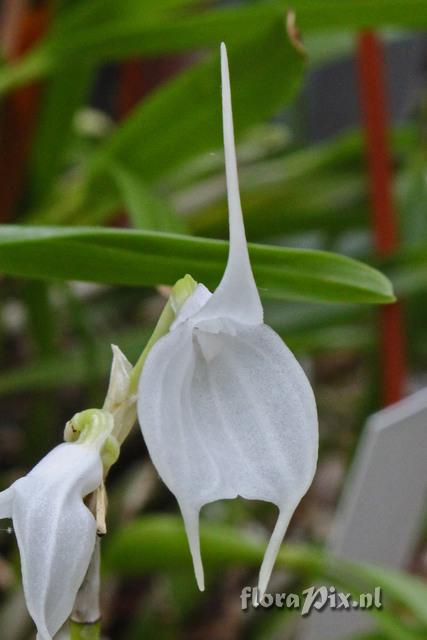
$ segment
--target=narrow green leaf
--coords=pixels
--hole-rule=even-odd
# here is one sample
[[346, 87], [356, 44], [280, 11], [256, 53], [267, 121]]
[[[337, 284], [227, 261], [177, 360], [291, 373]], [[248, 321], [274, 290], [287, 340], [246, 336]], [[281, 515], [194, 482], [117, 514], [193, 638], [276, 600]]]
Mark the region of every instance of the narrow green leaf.
[[[199, 154], [208, 153], [221, 147], [222, 136], [219, 58], [216, 54], [191, 67], [151, 94], [111, 136], [100, 146], [89, 164], [89, 177], [81, 189], [85, 202], [75, 202], [71, 210], [57, 202], [47, 217], [39, 213], [31, 219], [38, 222], [68, 223], [77, 219], [85, 225], [84, 210], [91, 216], [100, 208], [95, 204], [100, 198], [109, 200], [108, 209], [104, 210], [104, 215], [108, 215], [118, 198], [111, 180], [111, 167], [119, 167], [121, 172], [121, 190], [127, 204], [135, 214], [137, 200], [141, 203], [148, 194], [136, 191], [136, 178], [148, 187]], [[230, 48], [229, 54], [233, 84], [233, 103], [237, 137], [276, 112], [294, 96], [303, 75], [304, 63], [301, 56], [289, 42], [281, 19], [277, 24], [248, 41]], [[135, 177], [131, 187], [128, 179]], [[138, 211], [143, 210], [139, 203]]]
[[291, 4], [298, 18], [300, 27], [305, 30], [316, 31], [323, 29], [334, 29], [338, 28], [351, 29], [356, 29], [391, 26], [409, 27], [421, 30], [427, 23], [427, 4], [422, 0], [367, 0], [354, 0], [344, 3], [340, 0], [296, 0]]
[[[249, 239], [266, 239], [278, 234], [300, 232], [314, 230], [338, 232], [349, 229], [366, 227], [366, 187], [364, 179], [359, 175], [316, 174], [296, 179], [284, 179], [265, 184], [250, 183], [250, 176], [255, 174], [256, 167], [251, 167], [252, 171], [240, 171], [242, 204], [245, 215], [246, 232]], [[206, 198], [212, 201], [185, 216], [192, 233], [214, 237], [223, 237], [227, 234], [228, 218], [225, 193], [219, 198], [207, 193]], [[175, 200], [181, 210], [191, 198], [191, 193], [181, 194]], [[287, 176], [284, 165], [283, 176]], [[203, 193], [199, 192], [198, 196], [203, 197]]]
[[[148, 182], [154, 181], [198, 154], [216, 150], [222, 145], [222, 130], [219, 58], [219, 52], [187, 70], [148, 97], [100, 149], [94, 162], [93, 170], [94, 174], [105, 173], [112, 162], [127, 168]], [[281, 20], [268, 30], [263, 30], [255, 37], [238, 46], [229, 48], [230, 69], [232, 84], [234, 121], [237, 138], [256, 123], [261, 122], [275, 113], [293, 97], [302, 78], [304, 66], [303, 59], [290, 43]]]
[[[367, 219], [367, 182], [363, 171], [364, 143], [359, 131], [339, 136], [332, 140], [295, 150], [285, 150], [277, 157], [246, 163], [244, 144], [238, 149], [239, 165], [239, 178], [247, 237], [254, 241], [272, 236], [277, 233], [291, 233], [314, 230], [339, 232], [348, 229], [366, 227]], [[186, 186], [174, 189], [172, 201], [176, 209], [186, 217], [190, 229], [194, 234], [212, 237], [223, 237], [227, 232], [227, 213], [225, 184], [218, 163], [217, 170], [203, 180], [195, 178]], [[410, 130], [396, 129], [392, 146], [400, 156], [414, 148], [409, 139]]]
[[[322, 580], [354, 591], [354, 595], [377, 586], [381, 586], [388, 600], [401, 604], [414, 615], [417, 621], [427, 629], [427, 610], [425, 604], [427, 597], [427, 587], [419, 580], [410, 575], [362, 564], [354, 564], [313, 547], [286, 543], [277, 556], [277, 565], [310, 577], [314, 581]], [[124, 575], [133, 576], [152, 571], [173, 570], [184, 568], [191, 569], [191, 561], [184, 529], [178, 516], [144, 516], [124, 527], [110, 539], [106, 548], [105, 564], [108, 570]], [[201, 523], [200, 535], [203, 561], [207, 569], [213, 568], [218, 571], [227, 566], [239, 566], [258, 567], [265, 550], [263, 543], [227, 525]], [[366, 610], [374, 614], [377, 623], [389, 630], [393, 613], [388, 609], [382, 621], [380, 611]], [[402, 627], [406, 634], [403, 638], [415, 638], [410, 628]]]
[[[363, 225], [365, 217], [366, 180], [360, 174], [362, 148], [360, 136], [354, 133], [337, 138], [333, 141], [286, 153], [279, 157], [246, 164], [244, 157], [244, 147], [240, 154], [239, 178], [247, 235], [251, 240], [271, 237], [276, 233], [285, 233], [318, 228], [340, 230]], [[197, 235], [224, 237], [228, 227], [225, 183], [218, 171], [206, 179], [174, 192], [172, 200], [176, 209], [185, 215], [191, 230]]]
[[358, 576], [380, 585], [386, 590], [388, 595], [405, 604], [416, 615], [417, 619], [427, 627], [427, 585], [420, 579], [394, 570], [388, 569], [378, 566], [363, 564], [356, 565], [349, 563], [349, 570]]
[[[260, 30], [264, 30], [283, 17], [283, 9], [269, 2], [256, 3], [249, 7], [235, 7], [197, 11], [183, 11], [184, 6], [156, 7], [156, 3], [138, 3], [134, 0], [127, 0], [124, 7], [108, 3], [107, 10], [102, 10], [99, 2], [89, 11], [73, 20], [63, 18], [51, 31], [41, 46], [48, 50], [53, 66], [64, 60], [75, 58], [99, 62], [136, 55], [149, 55], [187, 50], [191, 48], [203, 48], [217, 46], [221, 40], [226, 40], [229, 45], [236, 44], [246, 37], [253, 36]], [[180, 0], [169, 4], [193, 5], [197, 2], [184, 2]]]
[[[228, 242], [151, 232], [97, 228], [18, 226], [9, 225], [0, 229], [0, 272], [11, 275], [42, 279], [77, 280], [141, 286], [146, 285], [171, 284], [188, 272], [197, 280], [212, 288], [217, 286], [225, 268]], [[250, 245], [251, 258], [257, 283], [262, 295], [275, 298], [374, 303], [387, 303], [394, 300], [391, 284], [384, 275], [367, 265], [341, 255], [321, 251], [292, 249], [260, 245]]]
[[73, 33], [77, 34], [86, 29], [113, 26], [118, 20], [143, 19], [147, 20], [151, 15], [166, 14], [169, 10], [197, 4], [196, 0], [155, 0], [123, 0], [119, 3], [115, 0], [93, 0], [89, 3], [85, 0], [73, 0], [59, 12], [56, 18], [53, 30], [55, 35], [69, 35]]
[[[129, 524], [112, 537], [105, 549], [105, 566], [111, 570], [118, 571], [123, 575], [137, 575], [143, 572], [181, 568], [186, 565], [191, 567], [187, 541], [184, 530], [178, 518], [162, 515], [142, 518]], [[204, 563], [208, 566], [223, 567], [233, 562], [237, 564], [256, 566], [262, 558], [263, 553], [262, 544], [247, 538], [240, 540], [234, 532], [230, 537], [230, 527], [217, 525], [214, 527], [202, 527], [202, 544]], [[134, 555], [135, 561], [131, 562]]]
[[[19, 393], [31, 390], [49, 390], [91, 383], [104, 379], [111, 364], [111, 343], [118, 344], [131, 362], [136, 362], [150, 336], [150, 330], [145, 329], [122, 332], [117, 332], [113, 335], [95, 336], [93, 344], [87, 345], [88, 340], [80, 340], [80, 344], [86, 341], [83, 346], [77, 346], [52, 356], [32, 360], [23, 366], [0, 373], [0, 395], [5, 395], [11, 393]], [[66, 376], [64, 376], [64, 362], [66, 362]]]
[[43, 282], [35, 280], [36, 281], [28, 281], [22, 291], [22, 298], [26, 305], [29, 325], [37, 352], [47, 355], [55, 352], [56, 334], [56, 328], [55, 315], [50, 295], [49, 287]]
[[217, 8], [210, 11], [196, 11], [183, 14], [179, 12], [171, 13], [170, 9], [180, 5], [193, 4], [177, 0], [160, 3], [156, 10], [151, 9], [158, 3], [137, 3], [133, 0], [128, 0], [121, 12], [109, 2], [104, 12], [100, 11], [101, 2], [95, 2], [93, 8], [78, 2], [78, 10], [63, 18], [51, 31], [38, 49], [18, 63], [2, 69], [0, 73], [0, 92], [50, 73], [66, 60], [82, 60], [99, 63], [108, 60], [135, 55], [151, 55], [186, 50], [194, 48], [217, 46], [219, 41], [224, 40], [231, 44], [270, 26], [276, 21], [283, 20], [284, 12], [291, 6], [296, 12], [298, 26], [305, 32], [333, 29], [358, 30], [364, 28], [377, 28], [389, 26], [422, 29], [427, 25], [427, 7], [424, 0], [354, 0], [344, 3], [340, 0], [296, 0], [290, 4], [285, 0], [266, 0], [235, 7]]
[[36, 132], [33, 142], [30, 160], [30, 181], [29, 185], [33, 206], [48, 194], [59, 171], [72, 137], [73, 118], [77, 110], [81, 105], [86, 97], [94, 70], [91, 65], [83, 64], [75, 65], [74, 63], [59, 69], [51, 78], [44, 91]]
[[157, 195], [152, 189], [141, 180], [141, 176], [137, 175], [123, 167], [116, 164], [111, 167], [111, 174], [116, 182], [121, 199], [126, 206], [133, 227], [146, 230], [153, 231], [178, 232], [185, 233], [185, 224], [181, 217], [178, 217], [170, 207], [166, 200]]

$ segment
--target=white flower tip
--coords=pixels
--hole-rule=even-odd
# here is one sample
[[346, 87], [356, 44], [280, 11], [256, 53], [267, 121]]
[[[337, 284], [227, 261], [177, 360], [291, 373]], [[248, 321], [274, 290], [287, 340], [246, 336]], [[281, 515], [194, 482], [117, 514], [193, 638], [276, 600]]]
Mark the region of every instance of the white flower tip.
[[271, 537], [264, 556], [259, 575], [256, 599], [258, 603], [262, 600], [266, 591], [277, 556], [291, 517], [294, 512], [285, 509], [281, 509]]
[[202, 593], [205, 589], [203, 568], [200, 563], [200, 567], [198, 569], [195, 565], [195, 571], [196, 581], [199, 589]]
[[111, 344], [111, 350], [113, 353], [113, 360], [111, 366], [111, 378], [118, 378], [121, 383], [123, 384], [129, 380], [129, 375], [133, 368], [131, 364], [123, 352], [116, 344]]
[[126, 357], [117, 345], [112, 344], [111, 346], [113, 355], [110, 376], [109, 385], [104, 403], [104, 410], [112, 412], [127, 398], [129, 387], [129, 381], [131, 372], [133, 367]]
[[199, 522], [199, 511], [191, 507], [183, 507], [181, 504], [181, 509], [193, 563], [194, 570], [197, 584], [200, 591], [205, 591], [203, 563], [202, 563], [200, 545]]
[[132, 369], [132, 365], [131, 364], [118, 346], [112, 343], [111, 348], [113, 353], [113, 357], [117, 357], [118, 359], [124, 363], [127, 368]]

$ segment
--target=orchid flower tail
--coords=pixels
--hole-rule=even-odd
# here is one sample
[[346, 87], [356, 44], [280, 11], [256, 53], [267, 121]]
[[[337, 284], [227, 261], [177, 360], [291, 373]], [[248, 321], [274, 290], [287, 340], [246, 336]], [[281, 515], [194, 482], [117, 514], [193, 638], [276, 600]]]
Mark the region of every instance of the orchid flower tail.
[[52, 636], [47, 629], [47, 628], [41, 632], [40, 629], [38, 632], [36, 636], [36, 640], [53, 640], [52, 637]]
[[230, 81], [226, 46], [222, 42], [221, 47], [222, 110], [223, 114], [223, 129], [228, 207], [229, 211], [229, 252], [227, 265], [221, 281], [211, 298], [203, 308], [198, 317], [202, 318], [215, 316], [232, 318], [245, 324], [261, 324], [263, 320], [263, 310], [250, 264], [239, 191], [237, 164], [233, 124]]
[[200, 591], [204, 591], [205, 587], [204, 580], [204, 571], [201, 557], [199, 523], [199, 510], [190, 506], [183, 506], [181, 502], [181, 510], [193, 563], [196, 580]]
[[0, 519], [7, 518], [12, 518], [13, 492], [13, 488], [11, 487], [1, 492], [0, 493]]
[[249, 268], [251, 274], [243, 218], [239, 189], [237, 163], [234, 135], [231, 94], [227, 51], [225, 44], [221, 43], [221, 69], [222, 93], [223, 133], [228, 204], [229, 210], [229, 224], [230, 242], [229, 265], [224, 275], [225, 276], [232, 266], [241, 265], [242, 259], [245, 261], [245, 268]]
[[276, 559], [290, 520], [293, 514], [293, 510], [291, 511], [287, 509], [281, 508], [279, 514], [277, 521], [266, 550], [260, 570], [258, 582], [257, 599], [257, 606], [260, 602], [265, 594]]

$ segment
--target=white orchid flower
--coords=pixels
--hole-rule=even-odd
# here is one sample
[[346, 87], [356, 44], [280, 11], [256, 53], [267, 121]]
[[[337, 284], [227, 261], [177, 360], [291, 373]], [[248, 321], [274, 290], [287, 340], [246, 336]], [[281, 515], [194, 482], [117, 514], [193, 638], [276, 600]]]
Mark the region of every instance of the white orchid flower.
[[316, 468], [318, 445], [317, 411], [312, 389], [300, 365], [278, 335], [263, 323], [263, 311], [250, 264], [241, 209], [233, 128], [229, 76], [226, 50], [223, 43], [221, 50], [222, 96], [225, 157], [229, 214], [230, 243], [228, 261], [222, 280], [213, 295], [201, 284], [178, 312], [169, 332], [154, 345], [143, 367], [138, 390], [138, 416], [141, 428], [152, 459], [166, 485], [175, 495], [182, 511], [199, 588], [205, 589], [199, 539], [199, 512], [202, 506], [215, 500], [241, 497], [273, 502], [279, 509], [279, 517], [266, 551], [259, 575], [259, 599], [265, 591], [282, 540], [293, 512], [310, 485]]
[[[107, 412], [99, 410], [89, 410], [76, 415], [67, 425], [66, 433], [73, 434], [77, 441], [62, 443], [51, 451], [24, 477], [17, 480], [6, 490], [0, 493], [0, 518], [12, 518], [20, 553], [23, 584], [27, 608], [37, 627], [39, 640], [51, 640], [71, 614], [76, 595], [85, 577], [95, 545], [97, 527], [94, 516], [84, 503], [83, 498], [97, 489], [103, 481], [103, 462], [100, 451], [107, 446], [114, 424], [113, 416]], [[109, 450], [106, 457], [111, 461], [112, 455]]]

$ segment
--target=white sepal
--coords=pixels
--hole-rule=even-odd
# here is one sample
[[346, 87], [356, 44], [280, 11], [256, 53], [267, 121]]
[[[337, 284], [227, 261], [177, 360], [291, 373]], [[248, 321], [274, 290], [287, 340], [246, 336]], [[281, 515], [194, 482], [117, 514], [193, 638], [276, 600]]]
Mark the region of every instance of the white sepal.
[[85, 444], [63, 443], [52, 450], [24, 477], [18, 480], [5, 492], [0, 493], [0, 517], [12, 517], [20, 553], [24, 591], [28, 610], [36, 625], [39, 640], [51, 640], [70, 615], [78, 590], [84, 579], [94, 548], [96, 536], [96, 525], [95, 518], [83, 502], [83, 498], [96, 489], [102, 483], [103, 471], [99, 448]]
[[228, 317], [245, 324], [258, 324], [263, 322], [263, 310], [251, 268], [246, 239], [239, 191], [237, 165], [233, 126], [230, 83], [226, 48], [223, 42], [221, 48], [222, 107], [223, 113], [223, 131], [229, 216], [229, 227], [230, 243], [228, 260], [224, 274], [220, 283], [211, 298], [201, 310], [197, 317], [201, 319], [216, 317]]
[[240, 203], [232, 122], [230, 90], [226, 52], [222, 44], [221, 55], [224, 138], [230, 225], [229, 258], [223, 278], [213, 295], [201, 284], [183, 307], [169, 333], [154, 345], [143, 367], [138, 390], [138, 418], [150, 455], [163, 480], [177, 498], [183, 515], [198, 584], [203, 590], [204, 582], [199, 542], [199, 511], [207, 502], [239, 496], [273, 502], [279, 509], [279, 516], [264, 557], [259, 576], [259, 598], [264, 593], [282, 540], [293, 512], [310, 485], [316, 468], [318, 445], [317, 413], [313, 392], [302, 368], [278, 335], [263, 323], [263, 312], [250, 265]]
[[124, 441], [130, 431], [136, 420], [136, 396], [130, 393], [130, 384], [131, 374], [133, 367], [122, 352], [116, 345], [112, 345], [113, 358], [110, 375], [109, 385], [103, 407], [103, 410], [108, 412], [113, 416], [114, 422], [113, 433], [120, 445]]
[[125, 401], [128, 395], [129, 379], [133, 367], [126, 357], [122, 352], [119, 347], [115, 345], [111, 345], [113, 356], [110, 375], [109, 385], [104, 402], [103, 409], [113, 414], [117, 407]]

